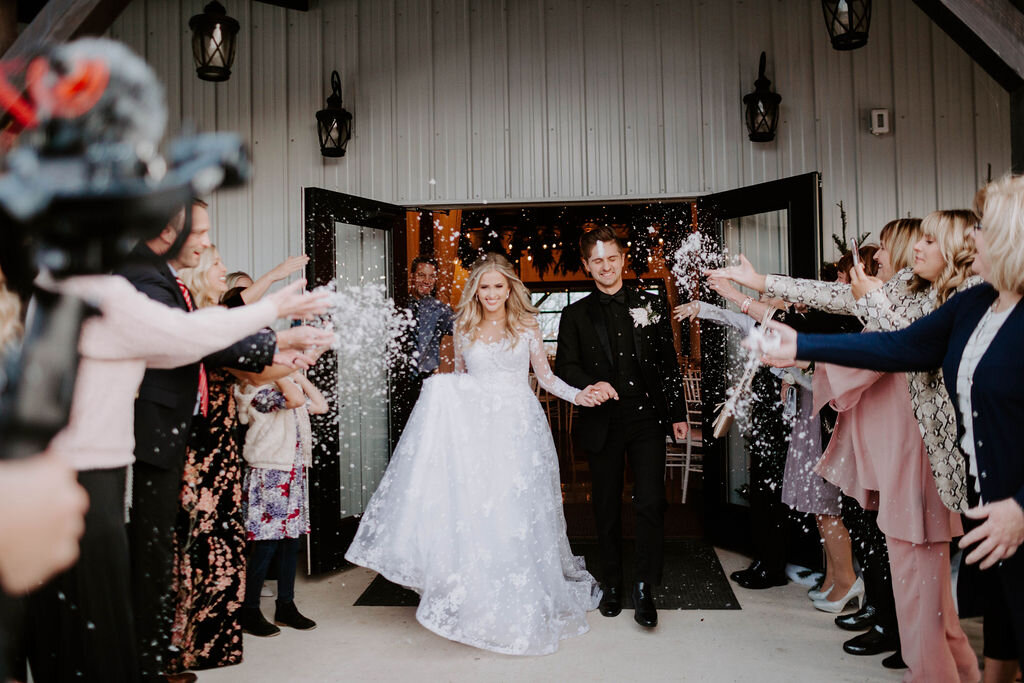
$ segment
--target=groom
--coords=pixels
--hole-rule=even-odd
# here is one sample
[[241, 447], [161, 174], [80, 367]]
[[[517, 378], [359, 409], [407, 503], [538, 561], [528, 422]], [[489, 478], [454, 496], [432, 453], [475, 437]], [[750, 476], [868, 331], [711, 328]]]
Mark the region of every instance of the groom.
[[581, 409], [578, 425], [581, 446], [588, 452], [593, 489], [593, 499], [603, 570], [601, 614], [613, 617], [621, 612], [623, 575], [621, 540], [621, 511], [625, 458], [628, 453], [634, 478], [633, 500], [636, 512], [636, 562], [633, 591], [636, 622], [650, 628], [658, 623], [652, 588], [661, 582], [663, 559], [663, 524], [666, 505], [664, 478], [667, 426], [676, 439], [685, 439], [687, 430], [682, 382], [667, 314], [657, 298], [622, 284], [625, 250], [611, 227], [599, 227], [585, 234], [579, 243], [585, 269], [595, 280], [596, 291], [565, 308], [560, 319], [555, 374], [574, 386], [594, 386], [601, 406]]

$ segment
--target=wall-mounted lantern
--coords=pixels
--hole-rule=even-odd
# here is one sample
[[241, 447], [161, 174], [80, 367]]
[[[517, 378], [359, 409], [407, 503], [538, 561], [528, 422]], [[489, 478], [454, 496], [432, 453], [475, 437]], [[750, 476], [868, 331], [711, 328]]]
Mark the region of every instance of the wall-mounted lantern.
[[230, 77], [232, 65], [235, 57], [236, 39], [240, 26], [236, 20], [228, 16], [224, 7], [218, 1], [214, 0], [204, 7], [204, 13], [192, 16], [189, 21], [189, 26], [193, 32], [192, 43], [194, 61], [198, 77], [203, 80], [217, 82], [226, 80]]
[[776, 93], [771, 92], [770, 87], [771, 81], [765, 77], [766, 55], [763, 51], [760, 56], [759, 69], [759, 76], [755, 83], [755, 90], [743, 97], [746, 111], [746, 123], [750, 140], [754, 142], [771, 142], [774, 138], [778, 122], [779, 104], [782, 98]]
[[837, 50], [852, 50], [863, 46], [867, 44], [871, 13], [871, 0], [822, 0], [822, 7], [826, 24], [833, 48]]
[[352, 114], [342, 107], [341, 85], [339, 73], [335, 70], [331, 75], [331, 83], [332, 93], [327, 99], [326, 108], [317, 112], [316, 116], [319, 141], [322, 155], [328, 157], [343, 157], [351, 136]]

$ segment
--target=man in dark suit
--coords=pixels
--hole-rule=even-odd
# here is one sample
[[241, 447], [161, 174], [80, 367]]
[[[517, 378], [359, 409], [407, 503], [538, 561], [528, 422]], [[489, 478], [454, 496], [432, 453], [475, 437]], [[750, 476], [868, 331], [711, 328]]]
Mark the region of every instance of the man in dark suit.
[[[258, 373], [273, 362], [277, 344], [274, 332], [264, 331], [246, 338], [199, 363], [171, 369], [147, 369], [141, 384], [135, 406], [135, 464], [133, 468], [133, 503], [128, 531], [130, 544], [134, 617], [139, 646], [143, 680], [167, 680], [162, 674], [169, 650], [174, 603], [170, 590], [173, 555], [173, 535], [186, 453], [186, 444], [193, 415], [206, 409], [206, 368], [224, 366]], [[198, 266], [201, 252], [210, 246], [210, 222], [206, 203], [197, 199], [190, 209], [192, 222], [190, 235], [182, 236], [185, 226], [185, 209], [181, 210], [155, 239], [137, 244], [129, 263], [119, 272], [145, 295], [168, 306], [192, 312], [192, 298], [176, 273], [181, 269]], [[192, 674], [170, 680], [195, 680]]]
[[556, 374], [574, 386], [595, 385], [598, 400], [607, 401], [595, 408], [582, 408], [577, 422], [581, 445], [588, 453], [592, 479], [594, 507], [603, 568], [601, 614], [615, 617], [621, 610], [623, 576], [621, 542], [621, 511], [625, 458], [628, 453], [634, 477], [633, 499], [636, 511], [636, 563], [633, 592], [636, 622], [651, 628], [658, 623], [652, 588], [661, 582], [663, 558], [663, 524], [666, 505], [664, 481], [666, 429], [678, 440], [687, 436], [682, 378], [674, 349], [668, 315], [659, 301], [646, 293], [623, 285], [624, 249], [611, 227], [600, 227], [585, 234], [579, 241], [586, 271], [595, 279], [596, 292], [562, 310], [556, 360]]

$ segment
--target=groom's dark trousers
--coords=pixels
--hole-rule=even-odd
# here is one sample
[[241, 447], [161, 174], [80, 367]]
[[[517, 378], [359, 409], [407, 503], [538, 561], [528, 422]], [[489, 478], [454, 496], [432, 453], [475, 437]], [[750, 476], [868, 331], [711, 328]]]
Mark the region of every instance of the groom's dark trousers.
[[608, 585], [623, 584], [621, 515], [625, 458], [628, 457], [633, 476], [633, 501], [636, 517], [636, 556], [634, 580], [659, 585], [662, 579], [664, 514], [666, 506], [664, 478], [666, 444], [664, 428], [652, 407], [638, 405], [645, 399], [623, 398], [609, 405], [609, 429], [605, 444], [600, 450], [589, 454], [589, 463], [593, 484], [593, 504], [602, 564], [602, 580]]

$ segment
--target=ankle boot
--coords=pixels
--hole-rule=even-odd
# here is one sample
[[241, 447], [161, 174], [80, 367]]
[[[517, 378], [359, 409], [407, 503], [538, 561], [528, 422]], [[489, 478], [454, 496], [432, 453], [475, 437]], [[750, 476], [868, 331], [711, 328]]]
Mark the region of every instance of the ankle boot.
[[311, 630], [317, 627], [316, 622], [304, 616], [297, 610], [294, 601], [285, 603], [277, 602], [275, 611], [274, 622], [279, 625], [292, 627], [298, 630]]
[[245, 633], [260, 637], [269, 637], [279, 635], [280, 629], [266, 620], [259, 607], [245, 607], [244, 605], [240, 611], [239, 621], [242, 629]]

